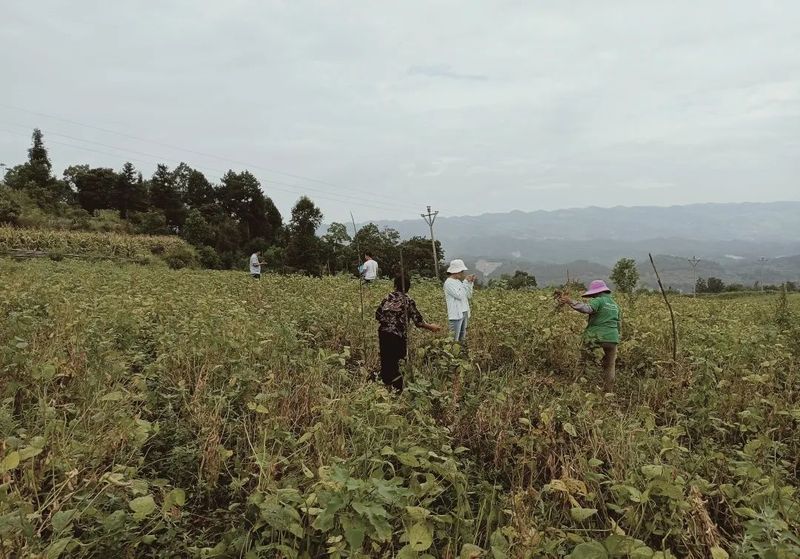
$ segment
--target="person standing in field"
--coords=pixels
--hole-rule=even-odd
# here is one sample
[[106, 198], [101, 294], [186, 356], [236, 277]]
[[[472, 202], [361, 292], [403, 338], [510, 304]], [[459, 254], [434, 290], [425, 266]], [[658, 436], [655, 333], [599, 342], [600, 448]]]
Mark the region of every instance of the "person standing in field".
[[267, 264], [261, 260], [261, 253], [257, 249], [251, 256], [249, 261], [250, 275], [255, 279], [260, 279], [261, 275], [261, 267]]
[[470, 312], [470, 300], [473, 294], [475, 275], [466, 275], [467, 268], [462, 259], [454, 259], [450, 264], [447, 271], [448, 277], [444, 283], [444, 289], [450, 330], [453, 334], [455, 341], [461, 342], [465, 341]]
[[400, 393], [403, 389], [403, 376], [400, 370], [400, 360], [405, 359], [407, 354], [407, 334], [409, 321], [416, 326], [436, 333], [442, 329], [439, 325], [426, 323], [422, 315], [418, 310], [415, 301], [407, 295], [411, 283], [404, 275], [398, 275], [394, 280], [394, 291], [385, 297], [376, 310], [375, 317], [379, 324], [378, 333], [381, 369], [380, 378], [387, 387], [395, 388]]
[[368, 285], [375, 281], [378, 275], [378, 263], [373, 257], [371, 252], [365, 252], [365, 262], [361, 265], [360, 271], [365, 283]]
[[620, 308], [611, 295], [611, 291], [603, 280], [593, 280], [589, 288], [582, 296], [588, 299], [586, 303], [572, 300], [565, 294], [559, 297], [560, 302], [568, 305], [575, 310], [588, 315], [588, 323], [583, 335], [584, 346], [582, 352], [582, 358], [585, 365], [595, 360], [594, 350], [600, 347], [603, 351], [602, 365], [604, 376], [605, 390], [612, 391], [615, 378], [615, 364], [618, 345], [620, 341]]

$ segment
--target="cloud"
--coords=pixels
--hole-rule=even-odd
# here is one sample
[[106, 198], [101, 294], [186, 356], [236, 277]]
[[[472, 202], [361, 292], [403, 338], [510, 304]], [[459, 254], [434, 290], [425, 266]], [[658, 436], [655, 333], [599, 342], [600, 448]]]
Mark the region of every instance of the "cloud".
[[488, 81], [489, 77], [485, 75], [462, 73], [453, 71], [451, 66], [446, 64], [438, 64], [440, 65], [418, 66], [413, 66], [409, 68], [407, 73], [412, 76], [423, 76], [435, 78], [447, 78], [456, 80], [477, 81]]
[[[74, 162], [118, 168], [136, 152], [152, 153], [168, 163], [184, 160], [216, 179], [229, 168], [252, 170], [285, 214], [303, 192], [318, 200], [328, 220], [349, 220], [350, 200], [360, 200], [359, 219], [417, 217], [428, 203], [446, 215], [597, 205], [670, 204], [798, 199], [796, 177], [800, 175], [800, 37], [796, 29], [800, 3], [791, 0], [757, 3], [742, 0], [582, 3], [422, 1], [364, 3], [354, 0], [340, 2], [167, 0], [148, 10], [117, 2], [42, 0], [6, 3], [0, 36], [0, 65], [11, 79], [3, 83], [3, 103], [127, 134], [127, 138], [0, 106], [0, 122], [42, 127], [57, 173]], [[0, 134], [0, 152], [9, 166], [25, 159], [30, 131]], [[80, 149], [50, 132], [123, 148], [116, 156]], [[146, 175], [153, 172], [157, 158], [134, 161]], [[289, 179], [276, 171], [323, 180]], [[279, 190], [273, 180], [296, 185]], [[38, 40], [20, 48], [33, 35]]]

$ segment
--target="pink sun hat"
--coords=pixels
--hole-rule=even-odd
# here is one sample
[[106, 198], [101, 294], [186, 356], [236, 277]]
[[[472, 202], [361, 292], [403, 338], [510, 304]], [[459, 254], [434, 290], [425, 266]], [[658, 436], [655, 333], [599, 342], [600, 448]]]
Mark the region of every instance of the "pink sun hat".
[[603, 280], [595, 280], [590, 283], [589, 289], [581, 296], [585, 297], [605, 292], [611, 292], [611, 290], [606, 284]]

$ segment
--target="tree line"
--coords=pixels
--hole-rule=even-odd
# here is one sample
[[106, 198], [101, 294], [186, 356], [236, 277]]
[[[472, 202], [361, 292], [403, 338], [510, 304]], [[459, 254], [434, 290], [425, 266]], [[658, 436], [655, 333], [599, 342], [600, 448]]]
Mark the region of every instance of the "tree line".
[[[42, 132], [35, 128], [26, 162], [7, 169], [0, 193], [0, 223], [19, 226], [108, 231], [156, 235], [178, 235], [196, 248], [199, 262], [205, 268], [232, 269], [243, 267], [248, 254], [260, 250], [270, 269], [290, 273], [321, 274], [354, 273], [365, 252], [371, 252], [378, 259], [383, 274], [393, 274], [400, 270], [401, 255], [407, 270], [429, 277], [435, 276], [430, 240], [419, 236], [402, 241], [396, 229], [378, 227], [371, 223], [355, 231], [340, 223], [332, 223], [323, 236], [317, 234], [323, 220], [322, 210], [307, 196], [301, 196], [292, 209], [287, 223], [256, 177], [248, 171], [228, 171], [216, 185], [200, 171], [184, 163], [172, 168], [160, 163], [148, 179], [128, 161], [119, 170], [82, 164], [69, 166], [60, 178], [54, 175]], [[435, 248], [441, 263], [444, 253], [438, 241]]]
[[740, 283], [734, 283], [726, 284], [722, 279], [712, 276], [707, 278], [698, 278], [696, 282], [695, 289], [695, 293], [726, 293], [748, 291], [757, 291], [761, 290], [768, 291], [779, 291], [783, 290], [791, 292], [797, 291], [798, 287], [796, 283], [791, 281], [787, 281], [780, 285], [761, 285], [757, 280], [751, 287]]

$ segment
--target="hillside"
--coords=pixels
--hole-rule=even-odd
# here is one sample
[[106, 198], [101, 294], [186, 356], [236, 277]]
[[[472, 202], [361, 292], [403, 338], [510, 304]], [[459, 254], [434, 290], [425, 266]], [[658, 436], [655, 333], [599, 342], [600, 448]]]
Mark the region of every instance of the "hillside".
[[[648, 253], [665, 256], [665, 281], [678, 288], [689, 289], [694, 278], [686, 258], [696, 255], [703, 260], [697, 269], [699, 277], [714, 275], [726, 281], [751, 285], [762, 277], [762, 256], [769, 259], [763, 266], [763, 280], [768, 283], [795, 281], [800, 277], [800, 255], [800, 233], [800, 201], [770, 203], [706, 204], [664, 207], [647, 207], [581, 208], [552, 211], [514, 212], [474, 216], [442, 217], [436, 221], [436, 237], [442, 242], [447, 258], [461, 257], [473, 264], [485, 260], [489, 278], [518, 269], [533, 272], [542, 284], [560, 283], [569, 268], [574, 277], [604, 276], [620, 257], [629, 257], [645, 263]], [[421, 218], [416, 221], [381, 221], [376, 225], [397, 229], [402, 236], [428, 235], [427, 226]], [[641, 266], [644, 282], [649, 282], [651, 271], [648, 264]]]

